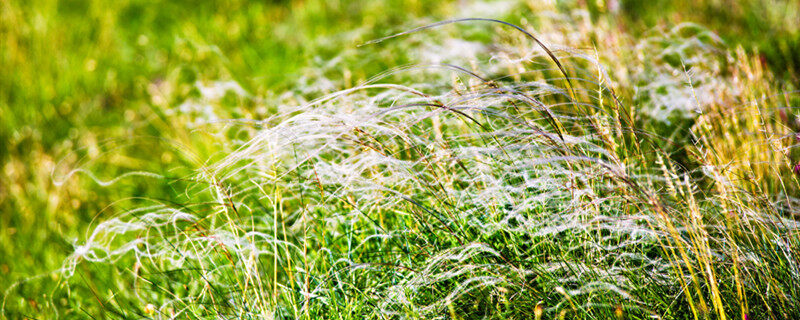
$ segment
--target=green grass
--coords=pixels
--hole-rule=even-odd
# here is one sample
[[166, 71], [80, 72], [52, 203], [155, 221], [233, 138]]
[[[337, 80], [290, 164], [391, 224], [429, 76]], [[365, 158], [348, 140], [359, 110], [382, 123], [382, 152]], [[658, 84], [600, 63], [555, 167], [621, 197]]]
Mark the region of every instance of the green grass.
[[[212, 318], [218, 314], [238, 318], [532, 318], [643, 319], [655, 315], [668, 319], [781, 319], [799, 316], [798, 239], [794, 142], [799, 39], [796, 3], [749, 1], [661, 1], [648, 6], [625, 0], [616, 13], [603, 1], [565, 1], [555, 4], [515, 2], [510, 10], [495, 16], [525, 28], [549, 44], [573, 80], [567, 84], [551, 59], [520, 33], [493, 23], [474, 22], [437, 28], [367, 46], [355, 45], [430, 22], [463, 16], [465, 4], [418, 1], [330, 1], [229, 3], [45, 1], [0, 2], [0, 164], [0, 281], [6, 318], [125, 318], [146, 317]], [[380, 86], [344, 92], [391, 68], [434, 59], [466, 69], [435, 67], [402, 70], [371, 82]], [[660, 121], [653, 111], [660, 106], [703, 110], [686, 117], [673, 114]], [[493, 15], [490, 9], [507, 5], [497, 2], [469, 14]], [[227, 84], [237, 83], [243, 90], [212, 91]], [[215, 119], [239, 119], [243, 122], [206, 123]], [[487, 84], [463, 70], [494, 80]], [[701, 26], [673, 27], [691, 20]], [[519, 61], [506, 58], [536, 52]]]
[[[25, 277], [55, 269], [72, 249], [70, 242], [80, 236], [91, 219], [114, 199], [130, 195], [162, 196], [168, 187], [150, 190], [150, 184], [133, 181], [123, 189], [100, 188], [89, 181], [75, 182], [67, 188], [54, 188], [50, 175], [57, 163], [75, 149], [80, 157], [106, 140], [133, 135], [170, 138], [170, 120], [163, 117], [163, 109], [179, 100], [155, 103], [151, 97], [159, 82], [169, 82], [179, 94], [174, 99], [183, 99], [197, 93], [192, 90], [195, 81], [236, 80], [252, 94], [262, 96], [285, 90], [318, 57], [322, 60], [330, 59], [336, 46], [352, 47], [353, 43], [340, 34], [356, 28], [387, 28], [399, 20], [369, 21], [368, 17], [386, 7], [396, 11], [393, 19], [407, 19], [436, 10], [418, 2], [342, 3], [319, 1], [302, 4], [274, 3], [194, 4], [190, 2], [168, 2], [138, 1], [109, 3], [86, 1], [2, 2], [2, 74], [0, 86], [0, 138], [4, 142], [0, 158], [3, 164], [1, 202], [3, 214], [2, 283], [3, 288]], [[231, 117], [256, 116], [255, 105], [232, 101], [223, 112], [231, 112]], [[360, 77], [381, 71], [396, 61], [384, 60], [366, 67]]]

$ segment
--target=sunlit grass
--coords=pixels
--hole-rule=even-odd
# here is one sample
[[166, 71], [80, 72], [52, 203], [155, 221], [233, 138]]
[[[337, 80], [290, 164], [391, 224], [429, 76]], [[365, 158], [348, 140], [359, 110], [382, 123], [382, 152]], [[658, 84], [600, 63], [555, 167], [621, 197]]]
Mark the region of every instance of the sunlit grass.
[[[201, 6], [190, 20], [165, 19], [144, 6], [132, 16], [145, 22], [123, 26], [127, 6], [86, 5], [100, 27], [95, 45], [75, 37], [78, 47], [33, 36], [39, 47], [4, 49], [4, 64], [19, 66], [3, 86], [5, 122], [0, 132], [12, 142], [4, 159], [3, 208], [15, 213], [4, 218], [3, 267], [12, 269], [3, 305], [5, 315], [213, 318], [475, 318], [784, 319], [798, 315], [797, 245], [794, 110], [798, 102], [790, 67], [775, 76], [760, 55], [735, 46], [699, 24], [667, 25], [627, 34], [603, 17], [613, 8], [568, 11], [575, 5], [486, 3], [472, 7], [442, 5], [433, 13], [413, 0], [396, 7], [390, 3], [364, 5], [357, 14], [327, 12], [318, 4], [292, 5], [294, 12], [232, 4], [220, 13]], [[374, 16], [383, 10], [454, 17], [477, 12], [507, 18], [542, 41], [552, 54], [512, 27], [476, 20], [356, 48], [352, 46], [402, 29]], [[73, 20], [57, 6], [20, 7], [4, 2], [4, 25], [28, 25], [27, 15], [57, 26]], [[157, 20], [166, 25], [177, 37], [146, 33]], [[2, 34], [18, 45], [26, 35], [23, 29]], [[273, 29], [270, 40], [259, 40], [259, 24]], [[132, 47], [141, 50], [132, 61], [123, 53]], [[49, 61], [44, 52], [68, 47]], [[20, 106], [45, 105], [41, 114]], [[297, 51], [288, 54], [271, 40]]]

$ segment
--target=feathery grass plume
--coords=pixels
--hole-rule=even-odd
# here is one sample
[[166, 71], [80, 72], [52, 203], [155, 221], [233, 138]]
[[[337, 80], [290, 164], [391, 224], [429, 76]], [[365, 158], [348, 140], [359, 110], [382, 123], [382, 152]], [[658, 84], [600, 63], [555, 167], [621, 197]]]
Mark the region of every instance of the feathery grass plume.
[[[746, 154], [764, 165], [726, 169], [737, 141], [729, 136], [739, 128], [758, 130], [763, 113], [747, 112], [739, 120], [726, 116], [726, 104], [740, 97], [735, 83], [714, 84], [722, 64], [707, 70], [703, 58], [717, 51], [701, 51], [695, 59], [682, 55], [684, 48], [703, 45], [678, 37], [659, 57], [675, 69], [673, 58], [682, 66], [678, 75], [696, 77], [685, 86], [670, 87], [691, 94], [691, 107], [683, 98], [651, 88], [631, 106], [619, 98], [635, 95], [615, 85], [618, 74], [604, 70], [602, 47], [591, 52], [550, 45], [549, 40], [528, 29], [502, 21], [463, 19], [413, 29], [421, 30], [451, 22], [498, 22], [507, 28], [478, 54], [489, 52], [490, 58], [468, 57], [469, 66], [446, 62], [395, 69], [361, 84], [286, 108], [262, 121], [224, 121], [205, 143], [220, 146], [219, 155], [193, 162], [197, 169], [179, 180], [187, 184], [183, 202], [153, 201], [148, 206], [138, 202], [96, 225], [63, 265], [64, 276], [87, 273], [82, 265], [105, 265], [116, 271], [129, 290], [100, 295], [106, 309], [122, 318], [132, 314], [156, 318], [257, 318], [262, 319], [551, 318], [732, 318], [756, 315], [772, 320], [798, 315], [798, 227], [785, 210], [797, 204], [787, 193], [775, 198], [776, 182], [790, 183], [769, 174], [777, 168], [773, 155]], [[700, 162], [703, 175], [675, 164], [667, 143], [640, 127], [662, 119], [663, 110], [701, 110], [703, 115], [692, 115], [697, 143], [682, 146]], [[764, 193], [754, 192], [732, 176], [738, 172], [758, 173]], [[667, 66], [656, 62], [643, 72], [666, 73]], [[748, 148], [769, 148], [752, 139]], [[628, 73], [633, 82], [650, 78]], [[666, 38], [685, 34], [681, 27]], [[517, 32], [534, 41], [520, 42]], [[432, 81], [403, 82], [408, 77]], [[649, 38], [639, 49], [648, 52]], [[733, 63], [733, 71], [749, 66]]]

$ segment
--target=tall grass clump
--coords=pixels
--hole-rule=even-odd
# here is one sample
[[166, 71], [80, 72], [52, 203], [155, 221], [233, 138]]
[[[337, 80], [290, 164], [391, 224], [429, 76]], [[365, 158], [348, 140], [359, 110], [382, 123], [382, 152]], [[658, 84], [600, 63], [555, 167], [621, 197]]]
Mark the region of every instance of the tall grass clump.
[[[569, 32], [483, 19], [450, 20], [397, 35], [421, 38], [425, 47], [444, 54], [449, 42], [435, 38], [446, 24], [493, 29], [499, 33], [464, 57], [443, 54], [426, 63], [397, 67], [359, 84], [312, 99], [288, 98], [266, 120], [215, 120], [203, 126], [205, 158], [195, 156], [190, 174], [149, 178], [180, 190], [179, 201], [134, 198], [94, 224], [59, 271], [68, 284], [58, 289], [95, 295], [104, 313], [112, 317], [290, 319], [785, 319], [800, 316], [800, 267], [798, 263], [797, 184], [794, 154], [797, 94], [789, 88], [774, 87], [766, 70], [742, 51], [729, 52], [713, 34], [691, 24], [656, 33], [633, 46], [610, 33], [589, 32], [582, 38], [581, 14], [550, 17], [579, 25]], [[104, 279], [122, 289], [114, 292], [94, 292], [91, 282], [70, 280], [108, 272]], [[632, 48], [627, 60], [612, 60], [623, 48]], [[620, 46], [580, 46], [595, 40]], [[190, 146], [176, 148], [192, 159]]]

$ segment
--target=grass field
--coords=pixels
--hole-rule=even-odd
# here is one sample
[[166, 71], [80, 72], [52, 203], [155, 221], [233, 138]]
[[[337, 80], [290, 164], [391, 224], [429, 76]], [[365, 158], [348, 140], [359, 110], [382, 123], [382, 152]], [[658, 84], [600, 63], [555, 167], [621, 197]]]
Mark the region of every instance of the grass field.
[[0, 262], [1, 318], [383, 319], [800, 319], [800, 152], [794, 149], [800, 139], [800, 4], [793, 1], [746, 0], [674, 1], [435, 1], [401, 0], [212, 2], [0, 0]]

